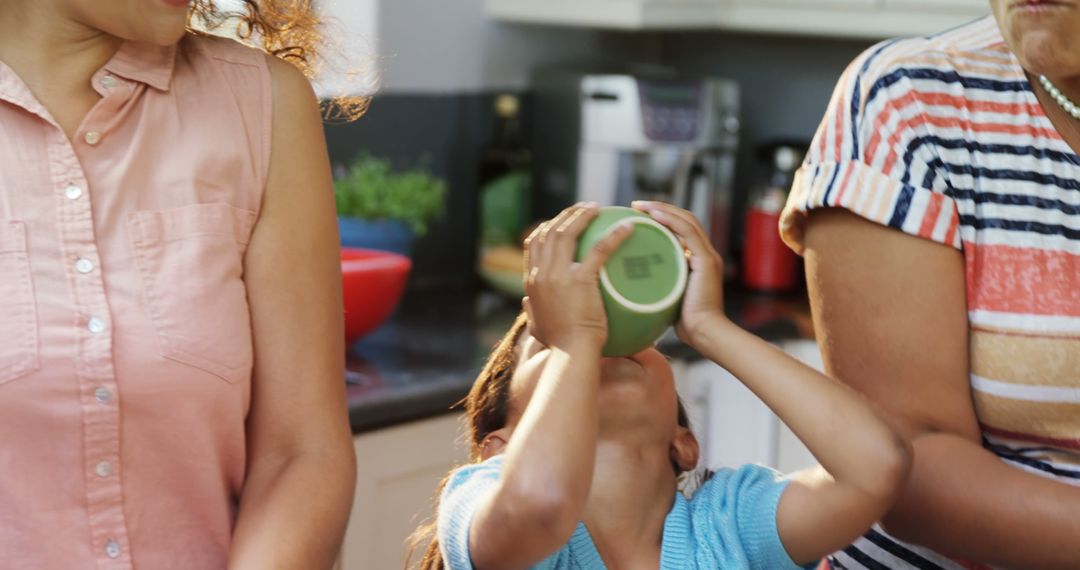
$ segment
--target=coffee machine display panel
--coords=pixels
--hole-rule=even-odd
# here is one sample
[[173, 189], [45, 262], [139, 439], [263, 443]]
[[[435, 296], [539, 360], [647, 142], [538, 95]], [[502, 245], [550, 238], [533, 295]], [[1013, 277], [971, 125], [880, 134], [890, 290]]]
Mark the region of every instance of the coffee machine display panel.
[[713, 243], [722, 254], [727, 253], [734, 160], [738, 142], [739, 89], [733, 81], [713, 78], [680, 77], [672, 73], [626, 74], [586, 73], [547, 69], [534, 75], [534, 151], [539, 212], [549, 215], [576, 201], [585, 200], [607, 205], [629, 205], [634, 199], [658, 200], [678, 205], [692, 211], [712, 234]]

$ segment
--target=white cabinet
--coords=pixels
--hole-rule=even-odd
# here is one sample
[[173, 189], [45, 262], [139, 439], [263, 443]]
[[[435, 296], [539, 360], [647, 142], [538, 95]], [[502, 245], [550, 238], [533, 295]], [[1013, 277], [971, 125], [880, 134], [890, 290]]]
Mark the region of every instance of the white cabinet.
[[880, 0], [888, 7], [894, 9], [929, 10], [939, 11], [943, 13], [953, 12], [966, 13], [988, 13], [988, 2], [985, 0]]
[[930, 34], [956, 26], [989, 13], [988, 3], [983, 0], [486, 0], [489, 15], [497, 19], [511, 22], [638, 30], [716, 29], [871, 39], [901, 36]]
[[701, 361], [685, 367], [685, 384], [691, 388], [683, 390], [684, 401], [688, 407], [692, 407], [691, 415], [692, 427], [700, 443], [702, 452], [702, 465], [709, 468], [736, 467], [745, 464], [760, 464], [772, 466], [776, 465], [776, 418], [766, 406], [740, 382], [723, 368], [709, 361]]
[[717, 18], [721, 0], [487, 0], [487, 13], [495, 19], [522, 23], [545, 24], [632, 30], [713, 28]]
[[[712, 362], [702, 361], [675, 367], [677, 385], [691, 418], [693, 428], [702, 448], [702, 464], [708, 468], [736, 467], [746, 464], [760, 464], [773, 467], [784, 473], [790, 473], [818, 463], [798, 438], [748, 389], [727, 371]], [[796, 340], [779, 343], [782, 349], [817, 369], [823, 369], [816, 342], [808, 340]]]
[[964, 23], [989, 13], [989, 4], [983, 0], [717, 0], [726, 6], [720, 17], [719, 27], [762, 32], [877, 39], [881, 38], [932, 34]]
[[[818, 463], [806, 447], [788, 427], [777, 419], [777, 433], [776, 444], [777, 454], [775, 467], [782, 472], [789, 473], [814, 465]], [[824, 371], [824, 365], [817, 342], [811, 340], [789, 340], [779, 344], [783, 350], [809, 366], [819, 371]]]
[[730, 0], [737, 4], [760, 5], [771, 5], [802, 8], [854, 9], [866, 9], [875, 8], [881, 5], [882, 0]]
[[432, 514], [432, 500], [437, 485], [452, 468], [468, 461], [468, 451], [462, 436], [462, 415], [454, 414], [359, 435], [354, 441], [358, 464], [358, 474], [355, 501], [342, 552], [341, 570], [399, 569], [404, 567], [407, 539], [417, 526]]
[[324, 99], [339, 97], [343, 95], [372, 95], [378, 90], [380, 62], [376, 54], [376, 40], [379, 30], [379, 12], [378, 0], [325, 0], [317, 3], [320, 19], [328, 25], [328, 37], [332, 37], [334, 45], [329, 58], [320, 68], [314, 84], [317, 95]]

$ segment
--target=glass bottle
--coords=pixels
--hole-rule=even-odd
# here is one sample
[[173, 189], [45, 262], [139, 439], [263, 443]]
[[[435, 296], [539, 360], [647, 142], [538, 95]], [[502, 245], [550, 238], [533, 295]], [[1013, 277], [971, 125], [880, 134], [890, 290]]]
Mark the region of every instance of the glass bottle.
[[798, 285], [798, 257], [780, 238], [779, 221], [797, 170], [802, 160], [804, 151], [793, 145], [780, 144], [772, 148], [771, 157], [772, 168], [768, 182], [751, 192], [746, 215], [742, 276], [744, 285], [751, 290], [774, 292], [790, 291]]
[[520, 99], [514, 95], [504, 94], [495, 99], [496, 124], [491, 143], [483, 150], [479, 164], [478, 178], [479, 186], [478, 270], [482, 278], [495, 289], [511, 295], [521, 295], [522, 250], [521, 245], [522, 233], [530, 217], [531, 189], [531, 153], [524, 139], [520, 118]]

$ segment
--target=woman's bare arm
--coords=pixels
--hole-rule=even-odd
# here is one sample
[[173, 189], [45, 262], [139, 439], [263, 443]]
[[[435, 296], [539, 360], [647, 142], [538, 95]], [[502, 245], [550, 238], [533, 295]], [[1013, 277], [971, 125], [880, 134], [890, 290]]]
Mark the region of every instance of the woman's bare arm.
[[262, 212], [245, 259], [245, 272], [254, 333], [255, 360], [251, 407], [248, 423], [248, 473], [242, 493], [229, 570], [329, 569], [337, 556], [350, 510], [355, 482], [355, 460], [345, 401], [343, 332], [340, 267], [331, 176], [317, 101], [307, 80], [293, 66], [271, 57], [274, 85], [274, 117], [272, 164]]
[[1057, 569], [1080, 568], [1080, 489], [1011, 467], [983, 448], [969, 388], [968, 340], [964, 264], [961, 252], [870, 223], [842, 210], [822, 210], [811, 213], [805, 239], [809, 289], [818, 336], [828, 372], [867, 396], [913, 444], [915, 455], [913, 472], [898, 502], [884, 521], [887, 530], [901, 539], [925, 545], [950, 556], [1011, 568]]

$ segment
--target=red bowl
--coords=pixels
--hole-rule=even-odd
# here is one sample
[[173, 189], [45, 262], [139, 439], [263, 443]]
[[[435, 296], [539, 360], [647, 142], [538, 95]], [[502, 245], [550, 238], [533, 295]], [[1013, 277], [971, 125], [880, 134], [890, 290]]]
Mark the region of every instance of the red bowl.
[[412, 265], [409, 258], [395, 253], [355, 248], [342, 248], [341, 254], [343, 281], [345, 332], [346, 342], [350, 344], [376, 329], [393, 313], [401, 298]]

